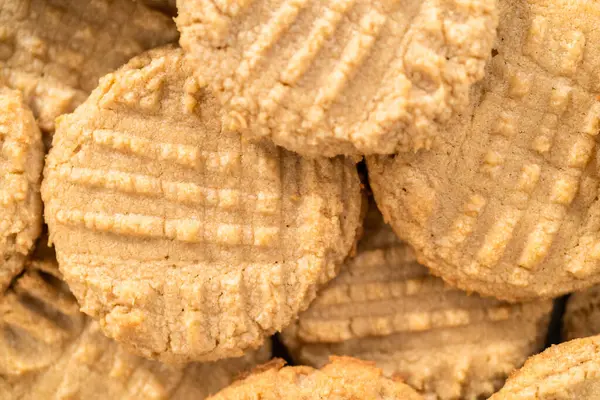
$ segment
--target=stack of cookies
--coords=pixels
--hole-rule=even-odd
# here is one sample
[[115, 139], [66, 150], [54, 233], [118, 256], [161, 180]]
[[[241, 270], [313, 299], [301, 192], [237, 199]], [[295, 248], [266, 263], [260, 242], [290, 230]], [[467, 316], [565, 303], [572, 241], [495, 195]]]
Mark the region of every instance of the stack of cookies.
[[5, 0], [0, 3], [0, 289], [0, 399], [309, 399], [536, 399], [600, 399], [600, 151], [600, 1], [591, 0], [146, 0]]

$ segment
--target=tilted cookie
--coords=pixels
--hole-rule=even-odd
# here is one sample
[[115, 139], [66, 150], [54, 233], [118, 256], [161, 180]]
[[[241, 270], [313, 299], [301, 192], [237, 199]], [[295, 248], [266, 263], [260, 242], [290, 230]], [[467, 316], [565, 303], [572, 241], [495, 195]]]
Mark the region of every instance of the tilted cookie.
[[483, 77], [484, 66], [493, 42], [497, 20], [495, 0], [414, 0], [410, 1], [366, 0], [218, 1], [180, 0], [178, 4], [179, 15], [176, 21], [181, 34], [181, 44], [197, 65], [196, 74], [208, 82], [224, 107], [224, 123], [242, 131], [246, 137], [269, 137], [278, 145], [307, 156], [324, 156], [392, 153], [430, 147], [439, 128], [454, 114], [466, 106], [471, 85]]
[[0, 294], [8, 286], [12, 278], [22, 270], [26, 259], [40, 233], [42, 220], [42, 204], [40, 196], [40, 183], [42, 175], [44, 152], [41, 134], [30, 109], [24, 104], [22, 95], [17, 91], [3, 87], [0, 78], [0, 245]]
[[247, 353], [244, 357], [205, 364], [193, 363], [183, 367], [171, 367], [127, 353], [122, 346], [103, 336], [97, 323], [90, 320], [78, 310], [77, 302], [61, 279], [56, 260], [49, 258], [38, 258], [29, 262], [24, 274], [14, 280], [11, 287], [0, 296], [0, 398], [8, 400], [60, 399], [159, 399], [200, 400], [228, 385], [243, 371], [270, 359], [270, 343], [265, 344], [259, 351]]
[[472, 94], [471, 110], [465, 113], [441, 136], [445, 142], [434, 150], [388, 157], [370, 157], [368, 161], [369, 177], [378, 206], [399, 236], [415, 248], [420, 261], [453, 285], [512, 301], [555, 296], [600, 282], [600, 201], [598, 197], [598, 180], [597, 139], [600, 117], [600, 31], [596, 28], [600, 15], [600, 2], [560, 0], [500, 0], [499, 38], [485, 80]]
[[499, 389], [510, 372], [522, 365], [527, 357], [542, 349], [553, 304], [550, 300], [510, 305], [497, 300], [468, 294], [448, 286], [439, 278], [431, 276], [426, 268], [418, 264], [411, 249], [399, 240], [388, 226], [384, 224], [378, 211], [372, 207], [365, 221], [364, 236], [359, 243], [357, 255], [343, 265], [340, 273], [317, 297], [308, 310], [301, 314], [297, 322], [283, 331], [283, 339], [295, 361], [317, 367], [324, 365], [330, 355], [345, 355], [375, 362], [386, 376], [399, 376], [429, 399], [467, 399], [486, 398]]
[[97, 85], [100, 77], [122, 65], [132, 57], [150, 48], [177, 40], [177, 31], [168, 17], [150, 9], [138, 2], [129, 0], [4, 0], [0, 9], [0, 73], [11, 87], [22, 91], [41, 128], [46, 131], [53, 131], [56, 116], [73, 111]]
[[271, 400], [349, 400], [353, 399], [376, 400], [418, 400], [423, 398], [401, 381], [385, 378], [380, 370], [370, 363], [348, 357], [332, 357], [329, 364], [318, 370], [306, 366], [284, 367], [284, 362], [277, 359], [259, 368], [245, 379], [237, 381], [217, 394], [208, 399], [213, 400], [250, 400], [254, 399]]
[[490, 400], [594, 400], [600, 398], [600, 335], [582, 339], [577, 339], [552, 347], [537, 355], [530, 358], [521, 369], [511, 375], [503, 389], [491, 397]]
[[567, 301], [565, 313], [563, 317], [563, 336], [568, 340], [600, 334], [600, 286], [595, 286], [584, 291], [573, 293]]
[[256, 348], [266, 336], [280, 330], [308, 306], [319, 286], [335, 276], [338, 266], [352, 249], [360, 222], [361, 194], [356, 166], [343, 158], [307, 160], [268, 143], [248, 143], [237, 133], [221, 129], [216, 100], [195, 81], [181, 49], [161, 48], [134, 59], [123, 68], [103, 78], [99, 87], [74, 113], [60, 118], [46, 167], [43, 188], [45, 214], [62, 272], [85, 312], [99, 319], [104, 332], [145, 356], [172, 362], [192, 360], [206, 361], [241, 355], [246, 348]]

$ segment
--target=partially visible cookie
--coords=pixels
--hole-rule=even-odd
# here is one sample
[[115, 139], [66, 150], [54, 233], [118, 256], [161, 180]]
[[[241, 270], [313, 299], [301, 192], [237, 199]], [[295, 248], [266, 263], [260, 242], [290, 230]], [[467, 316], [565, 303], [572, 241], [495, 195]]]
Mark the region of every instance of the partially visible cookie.
[[242, 358], [223, 360], [215, 363], [195, 364], [174, 368], [127, 353], [119, 344], [103, 336], [97, 323], [90, 320], [78, 310], [78, 304], [61, 280], [56, 260], [49, 257], [44, 259], [36, 258], [29, 262], [24, 273], [13, 281], [11, 287], [0, 295], [0, 392], [2, 399], [10, 400], [65, 399], [81, 400], [110, 399], [155, 399], [200, 400], [226, 386], [243, 371], [270, 359], [270, 343], [266, 343], [260, 350], [247, 353]]
[[538, 355], [531, 357], [522, 368], [511, 375], [503, 389], [491, 397], [490, 400], [594, 400], [600, 398], [600, 335], [587, 338], [573, 340], [550, 348]]
[[596, 335], [600, 334], [600, 286], [595, 286], [584, 291], [572, 293], [567, 302], [565, 313], [563, 317], [563, 336], [568, 340]]
[[180, 43], [196, 63], [196, 74], [208, 82], [224, 108], [225, 125], [242, 130], [245, 137], [266, 137], [283, 147], [307, 156], [385, 154], [430, 147], [444, 123], [467, 104], [469, 87], [483, 77], [484, 66], [493, 42], [497, 20], [495, 0], [417, 0], [413, 1], [349, 0], [328, 1], [312, 0], [282, 0], [230, 1], [179, 0], [177, 24], [181, 34]]
[[329, 355], [345, 355], [375, 362], [386, 376], [399, 376], [429, 399], [469, 399], [486, 398], [501, 387], [509, 373], [522, 365], [527, 358], [543, 347], [553, 302], [546, 300], [512, 305], [493, 299], [471, 295], [445, 285], [441, 279], [430, 275], [427, 269], [416, 262], [413, 252], [405, 243], [400, 242], [373, 205], [364, 224], [364, 235], [359, 243], [356, 256], [343, 265], [340, 273], [317, 297], [308, 310], [301, 314], [298, 320], [284, 331], [282, 337], [294, 360], [299, 363], [320, 367], [327, 363]]
[[423, 398], [400, 380], [395, 380], [384, 377], [381, 370], [370, 363], [348, 357], [332, 357], [329, 364], [318, 370], [306, 366], [284, 367], [283, 360], [274, 360], [270, 363], [258, 368], [255, 372], [244, 379], [234, 383], [214, 396], [209, 400], [249, 400], [253, 399], [270, 400], [350, 400], [354, 399], [375, 400], [418, 400]]
[[85, 312], [100, 320], [103, 331], [144, 356], [170, 362], [207, 361], [242, 355], [245, 350], [259, 347], [264, 338], [288, 325], [314, 299], [317, 288], [335, 276], [341, 263], [353, 247], [360, 224], [361, 198], [360, 183], [355, 164], [343, 158], [307, 160], [267, 142], [247, 142], [237, 133], [221, 128], [218, 103], [195, 79], [181, 49], [166, 46], [132, 59], [125, 67], [103, 78], [88, 100], [73, 113], [60, 118], [46, 167], [43, 188], [45, 215], [61, 270]]
[[104, 336], [97, 322], [88, 320], [86, 327], [77, 339], [50, 368], [45, 371], [35, 380], [35, 384], [25, 389], [24, 399], [68, 398], [85, 400], [120, 399], [140, 399], [201, 400], [225, 387], [245, 371], [267, 361], [270, 357], [270, 342], [266, 342], [259, 350], [249, 352], [240, 358], [226, 359], [210, 363], [192, 363], [185, 366], [171, 366], [130, 354], [118, 343]]
[[600, 131], [600, 32], [600, 2], [563, 0], [499, 0], [500, 21], [496, 46], [484, 80], [473, 90], [471, 107], [440, 137], [442, 143], [434, 150], [393, 156], [368, 157], [370, 183], [379, 207], [398, 235], [415, 248], [418, 260], [454, 286], [511, 301], [520, 301], [542, 297], [549, 298], [591, 286], [600, 281], [600, 202], [598, 198], [599, 168], [597, 136]]
[[73, 111], [97, 85], [100, 77], [122, 65], [132, 57], [150, 48], [176, 40], [177, 32], [173, 23], [167, 16], [149, 9], [140, 2], [128, 0], [4, 0], [0, 9], [0, 76], [6, 79], [10, 87], [21, 90], [27, 102], [32, 109], [41, 128], [46, 131], [54, 131], [54, 121], [59, 115]]
[[37, 259], [28, 261], [23, 273], [10, 282], [10, 286], [0, 292], [0, 391], [8, 400], [24, 398], [39, 376], [58, 361], [69, 346], [76, 341], [85, 326], [85, 316], [79, 312], [79, 306], [67, 287], [61, 280], [56, 262], [49, 259]]
[[0, 269], [0, 293], [5, 290], [13, 277], [22, 270], [26, 258], [40, 233], [42, 221], [42, 204], [40, 196], [40, 185], [44, 156], [44, 150], [40, 131], [30, 109], [26, 105], [20, 92], [3, 87], [0, 80]]

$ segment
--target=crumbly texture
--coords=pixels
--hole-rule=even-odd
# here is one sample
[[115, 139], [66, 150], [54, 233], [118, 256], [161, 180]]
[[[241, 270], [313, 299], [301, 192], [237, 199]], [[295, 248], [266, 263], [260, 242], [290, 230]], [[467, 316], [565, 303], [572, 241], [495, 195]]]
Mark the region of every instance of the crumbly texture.
[[11, 279], [22, 270], [27, 256], [40, 233], [42, 220], [42, 206], [40, 191], [44, 154], [44, 150], [40, 131], [30, 110], [24, 103], [21, 93], [2, 86], [0, 78], [0, 241], [0, 293], [2, 293], [10, 283]]
[[247, 353], [243, 357], [204, 364], [195, 363], [180, 367], [171, 367], [127, 353], [122, 346], [103, 335], [97, 323], [90, 320], [79, 311], [77, 302], [61, 279], [56, 260], [51, 255], [46, 258], [36, 258], [28, 263], [24, 274], [15, 279], [10, 288], [0, 296], [0, 392], [4, 400], [69, 399], [73, 400], [130, 399], [148, 399], [201, 400], [228, 385], [243, 371], [270, 359], [270, 342], [266, 344], [257, 351]]
[[600, 281], [600, 201], [598, 197], [598, 175], [597, 138], [600, 128], [600, 46], [600, 32], [597, 28], [600, 17], [600, 2], [564, 0], [499, 0], [500, 20], [497, 42], [484, 81], [473, 90], [471, 107], [442, 136], [445, 142], [432, 151], [368, 158], [370, 182], [379, 207], [398, 235], [415, 248], [420, 262], [455, 286], [512, 301], [555, 296], [592, 285]]
[[214, 400], [324, 400], [328, 399], [335, 400], [419, 400], [423, 398], [402, 381], [385, 378], [380, 370], [370, 363], [348, 357], [332, 357], [329, 364], [318, 370], [306, 366], [284, 367], [284, 362], [280, 360], [274, 360], [244, 379], [236, 382], [209, 399]]
[[180, 43], [195, 62], [197, 75], [208, 82], [224, 108], [224, 123], [250, 137], [268, 137], [281, 146], [307, 156], [324, 156], [392, 153], [430, 147], [439, 129], [454, 114], [466, 106], [471, 85], [483, 77], [484, 67], [493, 43], [497, 21], [495, 0], [419, 0], [399, 1], [377, 0], [285, 0], [225, 1], [179, 0], [177, 26], [181, 33]]
[[180, 48], [161, 48], [134, 59], [123, 68], [103, 78], [98, 89], [74, 113], [60, 118], [47, 164], [42, 191], [51, 238], [56, 247], [61, 270], [85, 312], [100, 320], [104, 332], [145, 356], [168, 362], [207, 361], [242, 355], [246, 349], [258, 347], [267, 336], [285, 327], [315, 296], [316, 289], [336, 275], [339, 265], [352, 249], [360, 223], [361, 198], [359, 177], [353, 162], [340, 158], [307, 160], [268, 143], [248, 143], [238, 133], [221, 129], [216, 99], [195, 80]]
[[596, 335], [600, 334], [600, 286], [595, 286], [584, 291], [573, 293], [568, 300], [565, 313], [563, 317], [563, 337], [568, 340]]
[[330, 355], [345, 355], [375, 362], [386, 376], [400, 376], [427, 399], [472, 399], [487, 398], [502, 386], [509, 373], [523, 364], [527, 357], [542, 349], [553, 304], [547, 300], [512, 305], [493, 299], [471, 295], [448, 286], [439, 278], [431, 276], [425, 267], [418, 264], [411, 249], [398, 239], [373, 205], [365, 221], [364, 236], [358, 246], [357, 255], [342, 266], [341, 272], [317, 297], [308, 310], [301, 314], [297, 322], [283, 331], [283, 339], [295, 361], [317, 367], [324, 365]]
[[531, 357], [522, 368], [511, 375], [504, 388], [490, 398], [490, 400], [570, 400], [574, 399], [591, 400], [600, 398], [600, 336], [573, 340], [550, 348], [538, 355]]
[[128, 0], [4, 0], [0, 8], [0, 76], [7, 80], [8, 85], [23, 92], [27, 103], [32, 109], [42, 130], [53, 131], [56, 117], [74, 110], [97, 85], [100, 77], [122, 65], [132, 57], [150, 48], [177, 40], [178, 34], [172, 21], [165, 15], [149, 9], [140, 2]]

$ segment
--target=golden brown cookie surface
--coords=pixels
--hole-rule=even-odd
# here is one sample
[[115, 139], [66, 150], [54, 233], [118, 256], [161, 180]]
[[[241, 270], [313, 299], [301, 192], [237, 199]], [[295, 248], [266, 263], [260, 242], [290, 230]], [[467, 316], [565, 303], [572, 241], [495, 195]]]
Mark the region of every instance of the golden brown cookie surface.
[[339, 275], [324, 289], [320, 291], [308, 310], [302, 313], [296, 323], [284, 330], [283, 339], [296, 362], [317, 367], [324, 365], [330, 355], [345, 355], [375, 362], [386, 376], [399, 376], [429, 399], [467, 399], [486, 398], [499, 389], [510, 372], [523, 364], [527, 357], [541, 349], [547, 330], [552, 304], [550, 300], [510, 305], [497, 300], [468, 294], [448, 286], [439, 278], [430, 275], [425, 267], [418, 264], [411, 249], [404, 243], [400, 242], [373, 205], [364, 224], [364, 235], [359, 243], [356, 256], [344, 264]]
[[42, 216], [42, 204], [40, 196], [40, 185], [44, 155], [44, 150], [39, 129], [29, 108], [24, 104], [22, 95], [17, 91], [1, 86], [2, 82], [0, 78], [0, 261], [0, 294], [8, 286], [12, 278], [22, 270], [27, 255], [32, 249], [36, 239], [40, 233]]
[[9, 86], [22, 91], [41, 128], [46, 131], [54, 131], [55, 118], [64, 113], [72, 112], [97, 85], [100, 77], [125, 63], [132, 57], [150, 48], [176, 40], [178, 32], [168, 17], [147, 8], [139, 2], [127, 0], [4, 0], [0, 9], [0, 76], [5, 78]]
[[391, 153], [429, 147], [438, 129], [453, 114], [466, 105], [470, 86], [483, 77], [483, 69], [495, 35], [496, 17], [495, 0], [413, 0], [409, 1], [337, 0], [333, 1], [295, 0], [220, 1], [182, 0], [178, 3], [177, 25], [182, 34], [180, 43], [198, 65], [196, 73], [208, 82], [224, 107], [225, 123], [242, 130], [247, 137], [269, 137], [277, 144], [304, 155], [324, 156]]
[[521, 369], [515, 372], [509, 379], [503, 389], [489, 399], [492, 400], [568, 400], [572, 399], [587, 400], [600, 399], [600, 335], [587, 338], [574, 340], [552, 347], [537, 355], [530, 358]]
[[100, 86], [76, 112], [60, 119], [46, 167], [43, 188], [46, 218], [62, 272], [85, 312], [99, 318], [104, 332], [148, 357], [171, 361], [210, 360], [241, 355], [246, 348], [257, 348], [266, 336], [284, 327], [314, 298], [316, 289], [335, 275], [339, 264], [351, 250], [360, 224], [361, 193], [355, 165], [343, 158], [306, 160], [268, 143], [248, 143], [239, 134], [221, 129], [216, 100], [193, 79], [180, 49], [161, 48], [134, 59], [122, 69], [102, 79]]
[[247, 377], [234, 383], [214, 396], [209, 400], [248, 400], [252, 399], [273, 400], [319, 400], [332, 399], [349, 400], [353, 399], [376, 400], [418, 400], [423, 398], [403, 382], [383, 377], [381, 370], [369, 363], [348, 357], [332, 357], [329, 364], [318, 370], [306, 366], [290, 367], [285, 367], [282, 360], [274, 360]]
[[9, 289], [0, 296], [0, 391], [2, 399], [11, 400], [15, 399], [28, 400], [61, 398], [95, 400], [111, 398], [118, 399], [154, 399], [201, 400], [226, 386], [243, 371], [270, 358], [270, 342], [266, 344], [257, 351], [246, 353], [243, 357], [204, 364], [194, 363], [179, 367], [171, 367], [127, 353], [122, 346], [103, 335], [97, 323], [90, 320], [78, 310], [77, 302], [61, 279], [56, 260], [50, 256], [29, 261], [24, 274], [15, 279]]
[[420, 261], [449, 282], [462, 288], [512, 301], [555, 296], [600, 282], [600, 203], [597, 198], [598, 188], [597, 136], [600, 118], [600, 82], [597, 77], [600, 66], [600, 31], [596, 28], [600, 14], [600, 3], [594, 1], [500, 0], [499, 5], [501, 14], [498, 40], [486, 77], [472, 94], [471, 110], [463, 115], [442, 137], [444, 143], [432, 151], [388, 157], [372, 157], [368, 160], [369, 176], [378, 205], [399, 236], [415, 247]]

